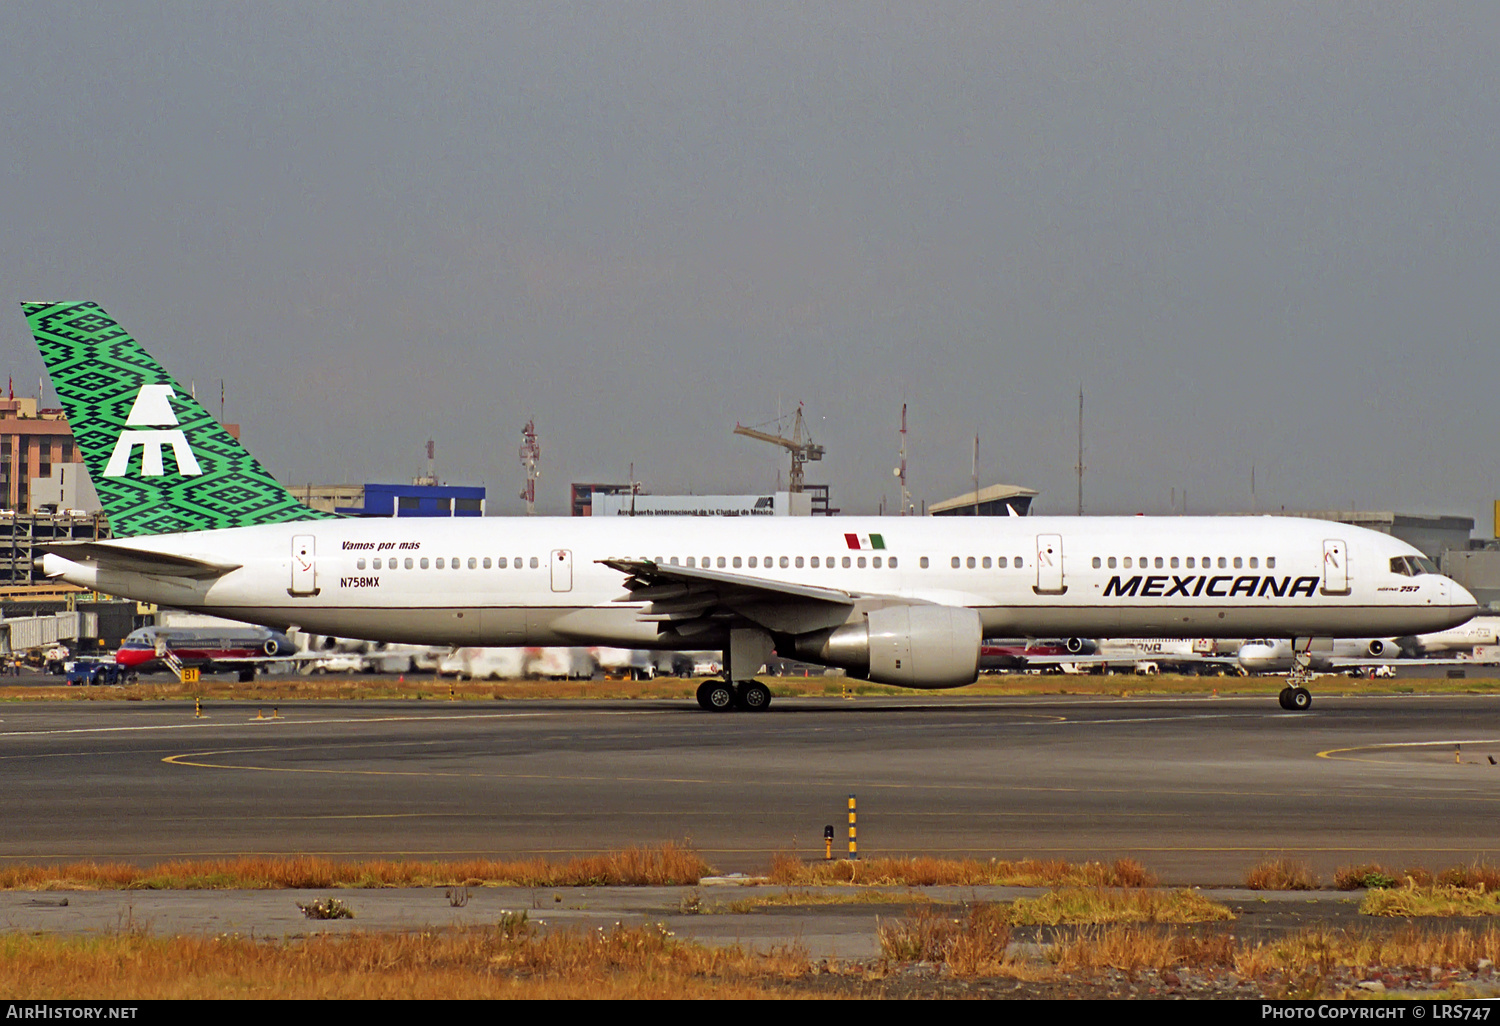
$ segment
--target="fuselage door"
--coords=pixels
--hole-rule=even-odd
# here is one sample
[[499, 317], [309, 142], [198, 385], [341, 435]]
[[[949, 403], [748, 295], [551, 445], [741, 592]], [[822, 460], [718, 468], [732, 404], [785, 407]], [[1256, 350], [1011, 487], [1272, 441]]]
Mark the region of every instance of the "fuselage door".
[[1036, 556], [1037, 582], [1034, 590], [1040, 594], [1061, 594], [1066, 591], [1064, 575], [1062, 537], [1056, 534], [1036, 535]]
[[1324, 540], [1322, 593], [1326, 595], [1346, 595], [1350, 593], [1348, 570], [1347, 548], [1343, 540]]
[[570, 550], [560, 549], [554, 549], [551, 553], [551, 587], [553, 592], [567, 592], [572, 590], [573, 572], [572, 566], [573, 558]]
[[308, 596], [317, 595], [315, 551], [315, 540], [313, 535], [297, 535], [292, 538], [290, 594], [296, 596]]

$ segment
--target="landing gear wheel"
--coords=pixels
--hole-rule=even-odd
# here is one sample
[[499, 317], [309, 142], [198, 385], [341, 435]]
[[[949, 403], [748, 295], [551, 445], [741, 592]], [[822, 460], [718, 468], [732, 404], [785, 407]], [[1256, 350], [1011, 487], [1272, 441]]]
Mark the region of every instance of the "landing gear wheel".
[[1289, 711], [1293, 709], [1291, 702], [1291, 697], [1293, 689], [1290, 687], [1284, 687], [1279, 694], [1279, 703], [1282, 709]]
[[736, 707], [736, 697], [734, 688], [727, 682], [722, 680], [710, 680], [699, 686], [697, 693], [697, 700], [701, 707], [708, 711], [719, 712], [729, 711]]
[[1298, 687], [1290, 689], [1289, 702], [1288, 708], [1294, 711], [1305, 711], [1310, 708], [1312, 700], [1310, 692], [1306, 688]]
[[758, 712], [767, 709], [771, 701], [771, 694], [766, 686], [756, 681], [750, 680], [736, 685], [737, 700], [739, 707], [745, 710]]

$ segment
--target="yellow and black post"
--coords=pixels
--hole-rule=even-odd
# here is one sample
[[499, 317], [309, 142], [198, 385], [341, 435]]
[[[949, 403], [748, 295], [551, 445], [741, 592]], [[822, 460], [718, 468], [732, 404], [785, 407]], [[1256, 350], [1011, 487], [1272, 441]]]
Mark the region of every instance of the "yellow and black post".
[[832, 847], [834, 839], [834, 827], [831, 823], [825, 826], [824, 834], [825, 846], [825, 861], [832, 861]]
[[852, 861], [858, 861], [856, 818], [856, 797], [851, 793], [848, 797], [848, 835], [849, 857]]

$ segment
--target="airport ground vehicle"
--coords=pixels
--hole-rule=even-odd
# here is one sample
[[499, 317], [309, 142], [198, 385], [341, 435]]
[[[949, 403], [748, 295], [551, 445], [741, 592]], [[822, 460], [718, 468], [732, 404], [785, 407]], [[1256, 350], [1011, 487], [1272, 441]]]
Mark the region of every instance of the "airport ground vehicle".
[[753, 676], [774, 652], [911, 689], [960, 687], [977, 679], [982, 636], [1003, 637], [1279, 637], [1419, 634], [1463, 623], [1476, 611], [1473, 596], [1440, 573], [1411, 571], [1418, 550], [1385, 534], [1321, 521], [1271, 517], [927, 518], [763, 518], [731, 522], [664, 523], [642, 518], [345, 519], [306, 508], [273, 478], [96, 303], [24, 303], [28, 319], [116, 538], [48, 544], [43, 573], [84, 587], [273, 627], [399, 643], [493, 646], [603, 645], [631, 649], [723, 651], [729, 703], [699, 694], [705, 708], [766, 708], [771, 694]]
[[66, 679], [70, 686], [88, 685], [92, 686], [136, 683], [136, 674], [127, 668], [111, 661], [81, 659], [71, 662], [66, 668]]

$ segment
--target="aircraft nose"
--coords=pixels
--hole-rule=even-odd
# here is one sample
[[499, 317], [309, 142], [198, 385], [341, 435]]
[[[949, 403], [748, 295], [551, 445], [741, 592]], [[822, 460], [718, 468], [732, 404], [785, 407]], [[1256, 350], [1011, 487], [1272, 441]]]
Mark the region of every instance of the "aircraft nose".
[[1478, 613], [1478, 604], [1476, 598], [1466, 588], [1449, 578], [1450, 607], [1456, 612], [1465, 612], [1471, 617]]

